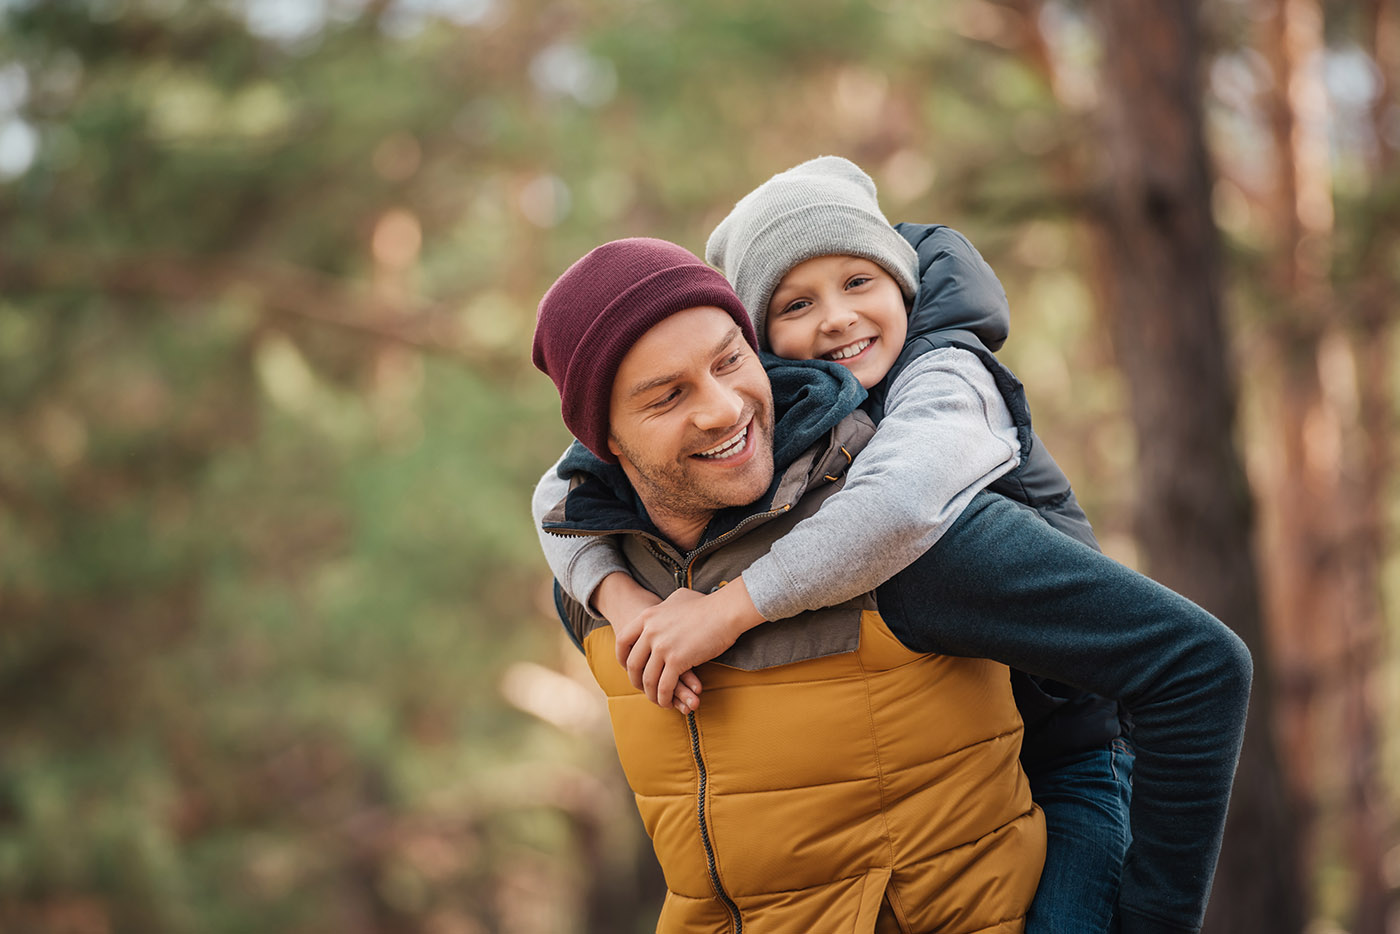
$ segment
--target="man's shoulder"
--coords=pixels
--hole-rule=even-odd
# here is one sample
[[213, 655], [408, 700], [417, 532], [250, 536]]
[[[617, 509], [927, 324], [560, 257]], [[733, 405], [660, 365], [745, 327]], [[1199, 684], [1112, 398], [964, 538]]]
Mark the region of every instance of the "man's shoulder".
[[814, 442], [793, 461], [777, 480], [774, 502], [794, 503], [803, 497], [816, 492], [823, 486], [841, 480], [855, 457], [869, 442], [876, 430], [872, 419], [862, 410], [856, 409], [840, 419], [824, 437]]

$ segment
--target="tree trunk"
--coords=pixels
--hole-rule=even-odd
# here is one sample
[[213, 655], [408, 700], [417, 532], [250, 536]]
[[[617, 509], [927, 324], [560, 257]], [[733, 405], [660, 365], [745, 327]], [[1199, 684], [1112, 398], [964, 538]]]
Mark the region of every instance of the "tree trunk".
[[1328, 394], [1323, 386], [1323, 346], [1331, 347], [1331, 360], [1342, 361], [1348, 352], [1325, 313], [1333, 305], [1327, 259], [1333, 235], [1333, 210], [1325, 145], [1319, 146], [1320, 123], [1325, 117], [1325, 99], [1308, 64], [1321, 45], [1321, 14], [1313, 0], [1259, 0], [1260, 48], [1273, 76], [1263, 100], [1274, 148], [1273, 185], [1267, 200], [1274, 239], [1268, 287], [1272, 316], [1262, 337], [1273, 385], [1265, 394], [1279, 445], [1268, 470], [1261, 471], [1266, 599], [1275, 661], [1281, 673], [1278, 709], [1287, 777], [1298, 806], [1300, 853], [1306, 879], [1315, 879], [1322, 841], [1318, 834], [1322, 798], [1338, 781], [1320, 763], [1340, 761], [1326, 754], [1326, 737], [1337, 735], [1336, 680], [1345, 648], [1339, 623], [1345, 612], [1339, 561], [1341, 555], [1338, 499], [1342, 453], [1342, 419], [1335, 392]]
[[1277, 764], [1270, 706], [1272, 688], [1251, 544], [1253, 505], [1234, 439], [1236, 395], [1228, 369], [1228, 348], [1223, 320], [1220, 251], [1210, 207], [1211, 183], [1203, 134], [1198, 7], [1188, 0], [1101, 0], [1095, 5], [1103, 36], [1103, 115], [1097, 245], [1105, 268], [1115, 353], [1131, 387], [1130, 410], [1137, 430], [1140, 490], [1135, 526], [1151, 576], [1201, 604], [1239, 632], [1254, 653], [1256, 672], [1250, 720], [1207, 924], [1214, 933], [1301, 932], [1303, 917], [1291, 811]]
[[1316, 0], [1260, 0], [1261, 47], [1273, 73], [1267, 101], [1275, 155], [1270, 217], [1273, 232], [1270, 306], [1275, 311], [1266, 333], [1273, 365], [1273, 421], [1283, 455], [1267, 476], [1264, 493], [1269, 615], [1277, 660], [1286, 674], [1279, 710], [1288, 749], [1288, 772], [1301, 805], [1303, 853], [1311, 868], [1324, 863], [1345, 866], [1352, 884], [1350, 917], [1339, 919], [1355, 934], [1385, 934], [1388, 894], [1383, 865], [1392, 823], [1381, 784], [1376, 686], [1385, 633], [1380, 593], [1388, 429], [1387, 378], [1383, 276], [1370, 259], [1385, 254], [1373, 244], [1361, 247], [1360, 274], [1350, 283], [1333, 268], [1335, 243], [1326, 93], [1317, 64], [1324, 47], [1323, 10]]
[[[1357, 460], [1361, 474], [1356, 524], [1369, 578], [1362, 596], [1363, 644], [1370, 642], [1368, 656], [1356, 658], [1365, 668], [1349, 680], [1352, 744], [1357, 751], [1347, 788], [1353, 846], [1364, 868], [1358, 875], [1355, 930], [1390, 932], [1400, 926], [1397, 888], [1386, 880], [1385, 862], [1397, 839], [1396, 815], [1383, 780], [1377, 661], [1388, 658], [1381, 574], [1388, 548], [1386, 494], [1392, 477], [1394, 427], [1396, 423], [1392, 374], [1396, 353], [1394, 324], [1400, 301], [1400, 286], [1384, 257], [1393, 257], [1398, 231], [1393, 223], [1375, 226], [1381, 232], [1367, 244], [1352, 309], [1352, 328], [1358, 341], [1359, 431], [1360, 447]], [[1396, 93], [1392, 82], [1400, 73], [1400, 18], [1392, 2], [1368, 0], [1366, 11], [1369, 51], [1384, 79], [1372, 110], [1372, 130], [1377, 146], [1371, 170], [1372, 189], [1383, 191], [1397, 164], [1395, 137], [1385, 131]]]

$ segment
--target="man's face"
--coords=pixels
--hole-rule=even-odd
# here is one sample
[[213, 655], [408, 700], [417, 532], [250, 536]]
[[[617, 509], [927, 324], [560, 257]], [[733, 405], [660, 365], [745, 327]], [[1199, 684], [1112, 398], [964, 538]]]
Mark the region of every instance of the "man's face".
[[730, 315], [716, 307], [696, 307], [674, 314], [653, 327], [632, 346], [618, 369], [610, 398], [610, 446], [658, 527], [679, 544], [692, 547], [716, 509], [752, 503], [766, 491], [773, 477], [773, 409], [770, 383], [757, 356]]

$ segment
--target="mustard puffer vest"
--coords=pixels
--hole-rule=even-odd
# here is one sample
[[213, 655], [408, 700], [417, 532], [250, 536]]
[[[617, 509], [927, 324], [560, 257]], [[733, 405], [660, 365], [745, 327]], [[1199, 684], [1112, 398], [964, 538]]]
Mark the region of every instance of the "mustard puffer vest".
[[[892, 636], [867, 594], [848, 604], [758, 626], [698, 673], [704, 685], [700, 709], [689, 716], [655, 706], [633, 688], [615, 656], [612, 628], [566, 601], [567, 619], [584, 649], [592, 672], [605, 693], [619, 756], [669, 888], [657, 929], [662, 934], [805, 934], [873, 932], [883, 902], [905, 932], [1020, 932], [1038, 881], [1045, 850], [1044, 823], [1018, 762], [1022, 725], [1013, 700], [1006, 667], [996, 662], [914, 653]], [[660, 539], [632, 533], [622, 546], [639, 579], [662, 594], [684, 585], [705, 592], [723, 584], [840, 486], [850, 457], [869, 436], [869, 421], [859, 412], [836, 427], [829, 442], [786, 470], [769, 507], [730, 534], [685, 555]]]

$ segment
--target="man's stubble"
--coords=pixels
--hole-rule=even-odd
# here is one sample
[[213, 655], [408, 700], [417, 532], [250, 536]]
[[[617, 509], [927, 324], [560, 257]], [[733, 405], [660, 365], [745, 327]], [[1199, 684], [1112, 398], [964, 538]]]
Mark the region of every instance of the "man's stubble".
[[[717, 511], [724, 508], [748, 505], [763, 495], [771, 484], [773, 473], [773, 409], [768, 399], [753, 403], [752, 418], [758, 447], [748, 463], [725, 482], [717, 482], [713, 473], [687, 455], [678, 460], [652, 459], [644, 444], [634, 445], [615, 435], [610, 436], [622, 455], [634, 468], [632, 479], [634, 488], [650, 514], [664, 513], [688, 519], [703, 517], [707, 520]], [[708, 439], [698, 439], [687, 449], [706, 449]]]

